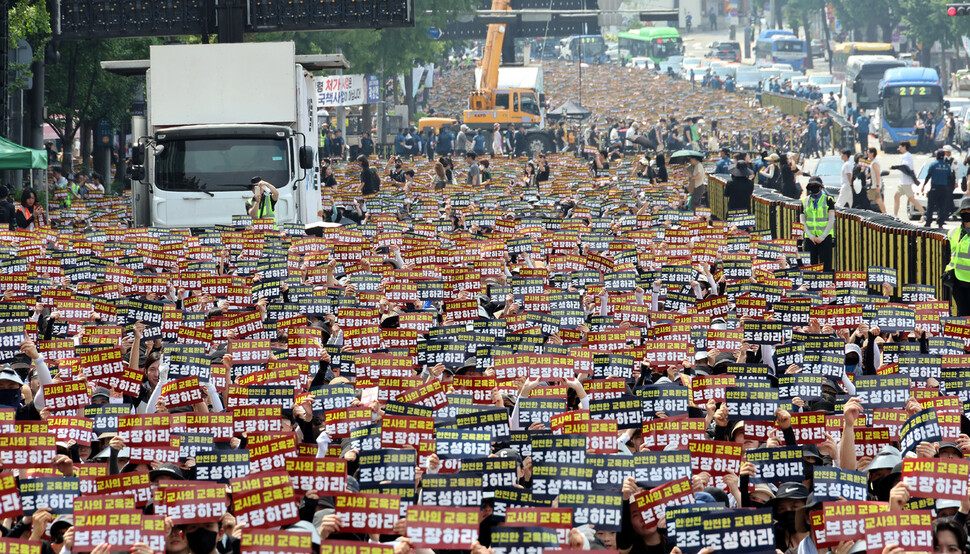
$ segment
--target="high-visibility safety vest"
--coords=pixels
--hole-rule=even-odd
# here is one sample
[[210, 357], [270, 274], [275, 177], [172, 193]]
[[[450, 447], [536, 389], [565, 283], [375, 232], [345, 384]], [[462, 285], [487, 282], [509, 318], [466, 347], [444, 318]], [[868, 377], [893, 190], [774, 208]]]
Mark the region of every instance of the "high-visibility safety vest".
[[257, 211], [256, 218], [275, 218], [275, 212], [272, 200], [272, 197], [264, 193], [260, 198]]
[[[21, 213], [25, 220], [30, 220], [32, 216], [32, 210], [22, 205], [19, 205], [15, 207], [15, 212]], [[30, 223], [27, 228], [32, 230], [35, 226], [35, 223]]]
[[812, 197], [808, 196], [803, 199], [803, 208], [806, 220], [806, 233], [816, 237], [824, 238], [828, 236], [834, 236], [834, 229], [824, 234], [829, 221], [828, 212], [827, 195], [823, 192], [817, 203], [817, 207], [815, 207]]
[[62, 205], [67, 208], [71, 207], [74, 197], [80, 196], [80, 190], [77, 184], [73, 182], [69, 182], [69, 192], [63, 201]]
[[970, 236], [961, 232], [962, 226], [954, 229], [948, 234], [951, 256], [947, 269], [953, 269], [957, 279], [961, 281], [970, 283]]

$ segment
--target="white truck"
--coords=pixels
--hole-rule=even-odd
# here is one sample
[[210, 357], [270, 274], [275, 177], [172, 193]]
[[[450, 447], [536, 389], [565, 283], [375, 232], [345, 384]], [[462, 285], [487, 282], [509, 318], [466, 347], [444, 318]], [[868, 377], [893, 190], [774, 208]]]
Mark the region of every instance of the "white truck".
[[309, 224], [320, 220], [321, 198], [318, 170], [319, 131], [316, 115], [316, 90], [309, 70], [348, 66], [341, 56], [296, 56], [293, 42], [150, 46], [150, 60], [102, 62], [104, 69], [127, 75], [146, 74], [147, 107], [146, 119], [140, 124], [133, 120], [132, 189], [134, 225], [173, 228], [202, 228], [231, 223], [234, 215], [246, 215], [246, 202], [252, 198], [252, 177], [259, 177], [275, 186], [280, 193], [275, 209], [276, 221]]

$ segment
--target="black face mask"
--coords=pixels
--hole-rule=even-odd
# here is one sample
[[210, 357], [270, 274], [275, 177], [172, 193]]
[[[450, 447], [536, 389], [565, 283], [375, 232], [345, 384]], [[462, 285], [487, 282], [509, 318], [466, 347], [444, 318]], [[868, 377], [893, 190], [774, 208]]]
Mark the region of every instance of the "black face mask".
[[185, 533], [186, 541], [189, 548], [194, 554], [209, 554], [215, 549], [217, 540], [218, 532], [209, 530], [204, 528], [200, 528], [189, 533]]
[[18, 408], [21, 404], [21, 399], [22, 391], [18, 388], [16, 389], [4, 389], [0, 390], [0, 405], [8, 407]]
[[960, 212], [961, 221], [964, 223], [970, 222], [970, 212]]
[[786, 512], [778, 515], [778, 519], [779, 525], [783, 530], [789, 534], [794, 534], [796, 531], [795, 525], [795, 521], [796, 511], [792, 511]]

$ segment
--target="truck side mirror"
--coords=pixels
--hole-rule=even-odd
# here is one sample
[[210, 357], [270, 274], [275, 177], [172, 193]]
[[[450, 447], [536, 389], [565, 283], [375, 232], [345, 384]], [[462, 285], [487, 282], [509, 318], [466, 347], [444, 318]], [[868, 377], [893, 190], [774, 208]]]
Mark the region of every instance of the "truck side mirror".
[[301, 169], [312, 169], [315, 167], [314, 160], [314, 151], [313, 147], [309, 146], [301, 146], [299, 152], [299, 161]]
[[132, 181], [140, 181], [144, 180], [145, 176], [144, 166], [140, 165], [134, 165], [129, 168], [129, 176]]
[[132, 146], [131, 153], [131, 164], [133, 165], [140, 166], [144, 164], [144, 153], [145, 149], [143, 144], [136, 144]]

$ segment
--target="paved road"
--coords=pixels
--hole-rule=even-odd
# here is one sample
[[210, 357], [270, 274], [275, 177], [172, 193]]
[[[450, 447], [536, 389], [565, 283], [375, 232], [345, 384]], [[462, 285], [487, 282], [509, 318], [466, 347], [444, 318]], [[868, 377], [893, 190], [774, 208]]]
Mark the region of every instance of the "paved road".
[[[729, 39], [729, 34], [727, 30], [708, 32], [696, 32], [683, 35], [686, 56], [695, 57], [703, 57], [708, 52], [710, 43], [717, 41]], [[900, 175], [898, 171], [891, 170], [890, 175], [884, 178], [885, 190], [884, 194], [887, 210], [893, 211], [894, 196], [898, 187]], [[895, 153], [880, 153], [879, 159], [883, 169], [887, 169], [891, 166], [900, 163], [900, 154]], [[816, 68], [808, 71], [807, 75], [824, 74], [829, 74], [828, 63], [822, 58], [814, 58]], [[922, 225], [923, 221], [911, 221], [908, 215], [904, 196], [900, 201], [899, 211], [895, 215], [902, 220], [915, 224]], [[927, 155], [913, 155], [917, 173], [923, 165], [931, 161], [931, 157]], [[815, 159], [806, 161], [803, 165], [803, 169], [812, 170], [817, 162]], [[945, 225], [946, 230], [956, 227], [956, 220], [951, 218]], [[965, 155], [961, 153], [956, 156], [957, 161], [962, 161]], [[753, 58], [745, 58], [744, 63], [753, 64]], [[807, 177], [800, 180], [803, 186], [807, 181]], [[925, 206], [925, 195], [921, 197]], [[738, 39], [742, 38], [739, 32]]]
[[[900, 172], [890, 169], [890, 175], [884, 178], [884, 201], [888, 210], [892, 211], [894, 207], [894, 198], [900, 179]], [[900, 163], [901, 156], [897, 153], [880, 153], [878, 159], [883, 169], [888, 170], [890, 166]], [[911, 221], [908, 216], [904, 197], [901, 197], [898, 211], [895, 215], [903, 221], [922, 226], [923, 221]], [[917, 173], [923, 165], [931, 161], [931, 156], [923, 154], [916, 154], [914, 158]], [[814, 169], [818, 160], [812, 159], [804, 163], [803, 168], [810, 171]], [[945, 229], [953, 229], [956, 225], [956, 220], [951, 218], [945, 225]], [[963, 159], [962, 155], [955, 156], [958, 161]], [[807, 179], [803, 178], [801, 182], [803, 186]], [[921, 196], [922, 200], [925, 206], [925, 196]]]

